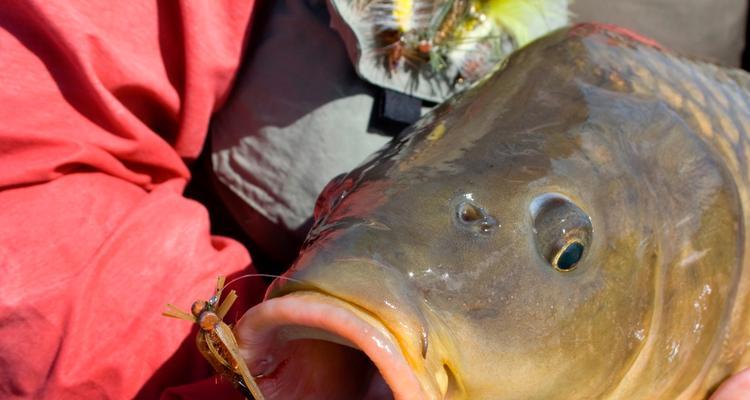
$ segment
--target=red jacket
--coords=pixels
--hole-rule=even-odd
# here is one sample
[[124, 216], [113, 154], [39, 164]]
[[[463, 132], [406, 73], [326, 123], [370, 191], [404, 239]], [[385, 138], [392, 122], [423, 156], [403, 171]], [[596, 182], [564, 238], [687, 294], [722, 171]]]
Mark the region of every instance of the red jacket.
[[[216, 276], [251, 268], [248, 252], [235, 241], [210, 235], [206, 209], [181, 195], [190, 174], [185, 164], [196, 157], [203, 146], [210, 116], [226, 97], [240, 61], [254, 0], [128, 1], [63, 1], [5, 0], [0, 10], [0, 398], [158, 398], [166, 387], [187, 383], [210, 375], [207, 364], [196, 359], [190, 323], [161, 317], [166, 301], [188, 308], [192, 301], [210, 296]], [[217, 387], [193, 386], [171, 389], [165, 396], [216, 394]], [[258, 300], [264, 289], [258, 280], [245, 285], [239, 292], [250, 302]]]

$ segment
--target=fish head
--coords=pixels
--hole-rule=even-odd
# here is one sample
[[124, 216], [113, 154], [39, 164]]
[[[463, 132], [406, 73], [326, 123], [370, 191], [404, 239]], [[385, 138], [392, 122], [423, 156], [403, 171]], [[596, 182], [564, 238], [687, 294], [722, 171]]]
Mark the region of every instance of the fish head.
[[[333, 389], [320, 398], [364, 398], [377, 390], [363, 383], [364, 373], [352, 378], [356, 359], [344, 348], [360, 348], [372, 360], [395, 398], [596, 398], [617, 390], [620, 385], [667, 367], [692, 351], [705, 354], [723, 314], [709, 312], [725, 299], [715, 265], [737, 265], [738, 201], [733, 182], [717, 157], [677, 112], [658, 100], [633, 96], [597, 62], [588, 43], [563, 31], [519, 51], [501, 71], [440, 107], [355, 170], [332, 181], [319, 197], [313, 228], [295, 265], [269, 288], [267, 300], [240, 320], [238, 335], [251, 369], [270, 379], [260, 385], [283, 394], [283, 380], [301, 382], [301, 371], [314, 363], [320, 381], [306, 390], [322, 392], [323, 381], [335, 376], [353, 387]], [[689, 310], [681, 312], [683, 291], [690, 292]], [[699, 321], [702, 331], [685, 336], [684, 330]], [[697, 312], [692, 305], [703, 289], [704, 297]], [[676, 341], [683, 347], [675, 354], [668, 346]], [[717, 291], [705, 296], [706, 286]]]

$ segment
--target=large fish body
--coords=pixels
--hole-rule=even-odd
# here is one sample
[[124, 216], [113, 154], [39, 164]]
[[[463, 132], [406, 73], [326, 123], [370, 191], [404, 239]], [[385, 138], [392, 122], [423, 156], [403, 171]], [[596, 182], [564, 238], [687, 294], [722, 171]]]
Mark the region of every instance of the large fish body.
[[[515, 53], [501, 70], [427, 116], [356, 170], [330, 183], [316, 208], [316, 224], [294, 267], [268, 290], [267, 300], [249, 311], [238, 324], [237, 335], [248, 364], [268, 398], [533, 399], [701, 399], [734, 372], [750, 365], [750, 248], [746, 231], [750, 214], [750, 79], [746, 73], [682, 59], [617, 28], [583, 25], [556, 32]], [[351, 348], [361, 349], [378, 369], [368, 368], [367, 358]]]

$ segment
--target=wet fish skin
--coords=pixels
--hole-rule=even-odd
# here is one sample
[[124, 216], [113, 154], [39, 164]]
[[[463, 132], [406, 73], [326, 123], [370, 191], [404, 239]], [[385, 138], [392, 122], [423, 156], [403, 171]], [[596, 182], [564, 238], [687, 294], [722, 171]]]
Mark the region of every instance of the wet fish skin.
[[[616, 28], [584, 24], [556, 32], [515, 53], [501, 71], [436, 110], [356, 170], [330, 184], [319, 200], [314, 228], [297, 262], [287, 275], [296, 281], [277, 280], [268, 292], [269, 299], [297, 291], [318, 291], [356, 305], [379, 319], [394, 334], [427, 393], [438, 393], [450, 399], [704, 398], [727, 376], [750, 364], [750, 266], [746, 230], [749, 220], [750, 79], [745, 73], [682, 59]], [[560, 226], [536, 223], [537, 208], [548, 208], [548, 196], [569, 205], [571, 216], [583, 212], [591, 223], [572, 227], [588, 234], [582, 259], [572, 271], [555, 270], [541, 250]], [[473, 209], [467, 221], [456, 213], [468, 203]], [[450, 371], [448, 388], [437, 377], [443, 369]]]

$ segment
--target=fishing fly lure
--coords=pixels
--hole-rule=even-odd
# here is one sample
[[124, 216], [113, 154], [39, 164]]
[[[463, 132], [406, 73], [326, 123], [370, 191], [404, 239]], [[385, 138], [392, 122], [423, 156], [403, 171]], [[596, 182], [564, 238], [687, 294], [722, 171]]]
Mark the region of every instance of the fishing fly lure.
[[440, 101], [485, 76], [511, 52], [550, 31], [563, 26], [568, 22], [567, 0], [330, 0], [334, 18], [333, 25], [342, 35], [358, 72], [373, 83], [429, 100]]
[[231, 329], [223, 320], [225, 316], [237, 298], [237, 293], [233, 289], [225, 296], [224, 300], [219, 302], [224, 288], [225, 277], [218, 276], [215, 294], [208, 300], [198, 300], [193, 303], [190, 313], [183, 311], [171, 304], [167, 304], [168, 310], [163, 313], [164, 316], [186, 320], [198, 324], [200, 329], [196, 337], [196, 344], [201, 353], [218, 373], [229, 378], [243, 393], [247, 397], [251, 396], [257, 400], [263, 400], [262, 394], [239, 352], [239, 347]]

